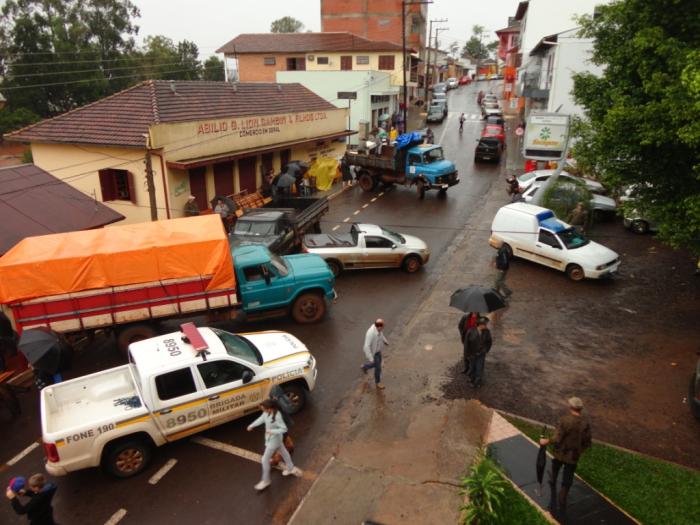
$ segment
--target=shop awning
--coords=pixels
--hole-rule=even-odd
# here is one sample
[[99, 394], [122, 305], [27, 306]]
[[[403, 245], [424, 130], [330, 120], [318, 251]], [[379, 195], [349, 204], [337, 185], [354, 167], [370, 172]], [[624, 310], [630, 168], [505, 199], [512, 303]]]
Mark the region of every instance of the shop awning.
[[320, 136], [311, 139], [299, 141], [291, 141], [265, 147], [250, 149], [244, 151], [225, 153], [217, 155], [176, 161], [167, 161], [166, 164], [169, 168], [185, 170], [205, 166], [216, 163], [225, 162], [247, 157], [259, 155], [287, 149], [291, 147], [320, 142], [350, 136], [359, 132], [352, 130], [346, 130], [341, 132]]

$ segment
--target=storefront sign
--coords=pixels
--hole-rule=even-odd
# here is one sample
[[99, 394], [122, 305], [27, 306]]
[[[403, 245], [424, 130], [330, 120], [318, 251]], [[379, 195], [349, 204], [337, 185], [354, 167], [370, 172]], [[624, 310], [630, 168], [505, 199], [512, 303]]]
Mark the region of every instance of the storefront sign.
[[288, 115], [278, 115], [261, 117], [241, 118], [229, 119], [198, 123], [196, 132], [197, 136], [216, 134], [222, 134], [233, 133], [240, 137], [244, 137], [273, 134], [281, 132], [283, 128], [293, 124], [299, 124], [310, 123], [325, 120], [329, 117], [325, 111], [316, 112], [300, 113]]
[[337, 99], [342, 100], [356, 100], [357, 98], [357, 92], [337, 92]]
[[523, 156], [528, 159], [539, 160], [556, 160], [564, 158], [568, 140], [570, 120], [569, 116], [555, 113], [539, 113], [532, 112], [527, 120], [523, 144]]

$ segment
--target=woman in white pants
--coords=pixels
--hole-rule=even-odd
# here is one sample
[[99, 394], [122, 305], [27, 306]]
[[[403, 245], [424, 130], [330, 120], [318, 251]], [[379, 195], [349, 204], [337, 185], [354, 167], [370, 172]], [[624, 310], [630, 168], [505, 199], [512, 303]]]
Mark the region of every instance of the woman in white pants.
[[250, 431], [264, 423], [265, 427], [265, 450], [262, 459], [262, 480], [253, 487], [260, 492], [265, 489], [271, 484], [270, 477], [270, 460], [275, 452], [279, 452], [284, 460], [285, 467], [281, 475], [286, 476], [291, 474], [298, 477], [302, 475], [302, 471], [298, 468], [294, 466], [292, 459], [283, 442], [283, 436], [287, 431], [287, 427], [282, 416], [279, 412], [279, 406], [275, 400], [267, 399], [261, 403], [262, 414], [246, 428]]

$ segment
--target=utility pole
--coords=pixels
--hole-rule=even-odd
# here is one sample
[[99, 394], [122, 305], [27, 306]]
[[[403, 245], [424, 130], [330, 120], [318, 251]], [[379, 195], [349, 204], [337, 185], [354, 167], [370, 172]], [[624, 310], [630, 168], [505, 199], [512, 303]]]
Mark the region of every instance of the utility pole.
[[147, 189], [149, 196], [149, 201], [152, 221], [158, 221], [158, 216], [153, 172], [150, 150], [147, 146], [145, 158], [145, 169]]
[[436, 66], [437, 64], [437, 58], [438, 38], [439, 32], [449, 30], [449, 27], [436, 27], [435, 32], [435, 43], [434, 47], [436, 51]]
[[404, 132], [407, 132], [407, 108], [408, 104], [407, 87], [407, 66], [406, 27], [406, 6], [428, 4], [433, 4], [432, 0], [422, 0], [412, 1], [402, 0], [401, 7], [402, 5], [402, 39], [403, 79], [402, 100], [403, 108], [402, 112]]
[[431, 53], [432, 44], [432, 23], [440, 23], [447, 22], [447, 19], [430, 19], [430, 27], [428, 39], [427, 52], [427, 59], [425, 80], [424, 99], [426, 106], [428, 105], [428, 96], [430, 81], [432, 77], [431, 62], [431, 58], [432, 52]]

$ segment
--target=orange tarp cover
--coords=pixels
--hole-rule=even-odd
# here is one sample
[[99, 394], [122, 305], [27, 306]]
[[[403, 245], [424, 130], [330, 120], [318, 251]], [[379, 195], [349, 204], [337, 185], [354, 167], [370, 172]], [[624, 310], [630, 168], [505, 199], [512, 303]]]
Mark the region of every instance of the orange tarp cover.
[[100, 229], [25, 238], [0, 258], [0, 303], [8, 303], [41, 297], [108, 287], [206, 275], [213, 275], [208, 290], [231, 288], [235, 285], [233, 265], [229, 244], [219, 215], [202, 216], [118, 226]]

